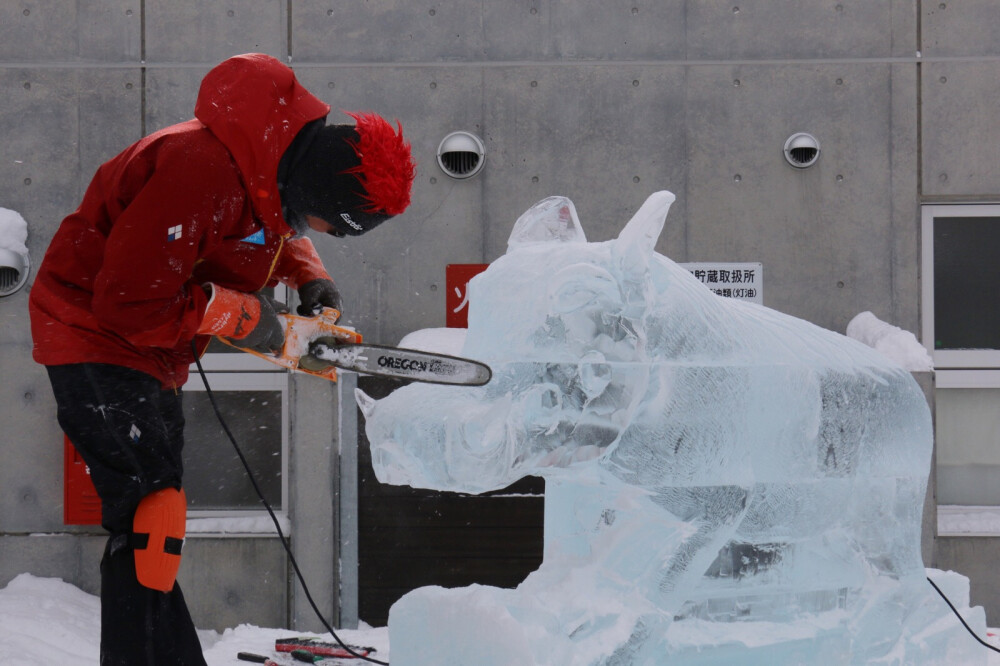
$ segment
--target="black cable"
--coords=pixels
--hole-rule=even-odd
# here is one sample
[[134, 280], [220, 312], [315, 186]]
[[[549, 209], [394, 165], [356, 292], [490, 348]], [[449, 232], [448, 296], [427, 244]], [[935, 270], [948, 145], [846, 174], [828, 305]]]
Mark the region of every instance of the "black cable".
[[988, 643], [978, 636], [972, 628], [967, 623], [955, 607], [936, 584], [928, 576], [927, 580], [938, 593], [951, 609], [969, 633], [980, 643], [993, 651], [1000, 652], [1000, 649]]
[[312, 609], [322, 624], [340, 646], [353, 656], [381, 666], [389, 666], [388, 662], [383, 661], [357, 653], [350, 646], [343, 642], [322, 614], [314, 600], [293, 554], [289, 543], [282, 530], [274, 512], [255, 479], [248, 462], [222, 415], [209, 384], [196, 349], [192, 341], [192, 348], [196, 365], [203, 382], [211, 404], [219, 422], [233, 446], [259, 499], [266, 509], [272, 521], [297, 578]]

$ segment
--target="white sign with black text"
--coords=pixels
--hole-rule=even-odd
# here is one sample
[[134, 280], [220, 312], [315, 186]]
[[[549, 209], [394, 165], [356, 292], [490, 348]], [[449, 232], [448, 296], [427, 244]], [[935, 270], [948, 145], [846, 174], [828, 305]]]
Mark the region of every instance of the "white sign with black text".
[[694, 262], [677, 264], [687, 270], [716, 294], [723, 297], [749, 301], [763, 305], [763, 264], [758, 262], [736, 263]]

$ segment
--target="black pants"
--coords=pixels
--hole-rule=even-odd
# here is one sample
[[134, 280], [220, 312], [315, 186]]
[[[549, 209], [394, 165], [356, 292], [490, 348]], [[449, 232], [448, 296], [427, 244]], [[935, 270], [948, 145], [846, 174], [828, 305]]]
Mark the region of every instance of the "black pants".
[[111, 534], [101, 563], [102, 595], [101, 666], [200, 666], [205, 664], [197, 634], [178, 584], [168, 594], [143, 587], [136, 579], [133, 550], [116, 537], [131, 533], [134, 514], [140, 500], [151, 492], [168, 487], [181, 488], [184, 417], [180, 392], [162, 390], [158, 380], [142, 372], [119, 366], [100, 364], [77, 364], [47, 367], [58, 409], [58, 422], [90, 469], [91, 478], [102, 501], [102, 524]]

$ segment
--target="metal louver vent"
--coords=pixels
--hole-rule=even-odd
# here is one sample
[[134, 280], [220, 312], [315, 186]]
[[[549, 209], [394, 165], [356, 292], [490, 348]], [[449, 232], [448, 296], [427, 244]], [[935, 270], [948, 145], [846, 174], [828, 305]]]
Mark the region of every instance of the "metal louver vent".
[[26, 283], [30, 266], [28, 256], [0, 248], [0, 297], [8, 296], [16, 292]]
[[483, 142], [476, 136], [467, 132], [459, 131], [447, 135], [441, 142], [438, 148], [437, 157], [439, 166], [448, 176], [458, 179], [470, 178], [479, 172], [483, 167], [485, 160], [485, 151]]
[[820, 146], [818, 141], [812, 135], [805, 133], [795, 133], [786, 140], [784, 147], [784, 154], [787, 162], [792, 166], [796, 168], [803, 169], [813, 165], [817, 161], [820, 151]]
[[811, 161], [816, 155], [818, 151], [814, 148], [795, 148], [790, 151], [791, 158], [796, 162], [800, 164], [805, 164]]
[[19, 271], [13, 268], [7, 267], [0, 267], [0, 294], [4, 294], [12, 292], [19, 281], [20, 275]]
[[445, 170], [457, 176], [466, 176], [475, 170], [480, 161], [480, 156], [475, 152], [449, 152], [441, 154], [441, 160]]

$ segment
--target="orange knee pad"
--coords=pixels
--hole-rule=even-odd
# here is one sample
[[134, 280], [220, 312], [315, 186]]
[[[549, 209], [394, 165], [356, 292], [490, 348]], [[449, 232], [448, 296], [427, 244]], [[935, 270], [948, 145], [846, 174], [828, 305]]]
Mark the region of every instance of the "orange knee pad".
[[149, 494], [140, 501], [133, 522], [133, 542], [137, 579], [144, 587], [165, 592], [173, 589], [180, 563], [186, 524], [186, 498], [183, 489], [166, 488]]

